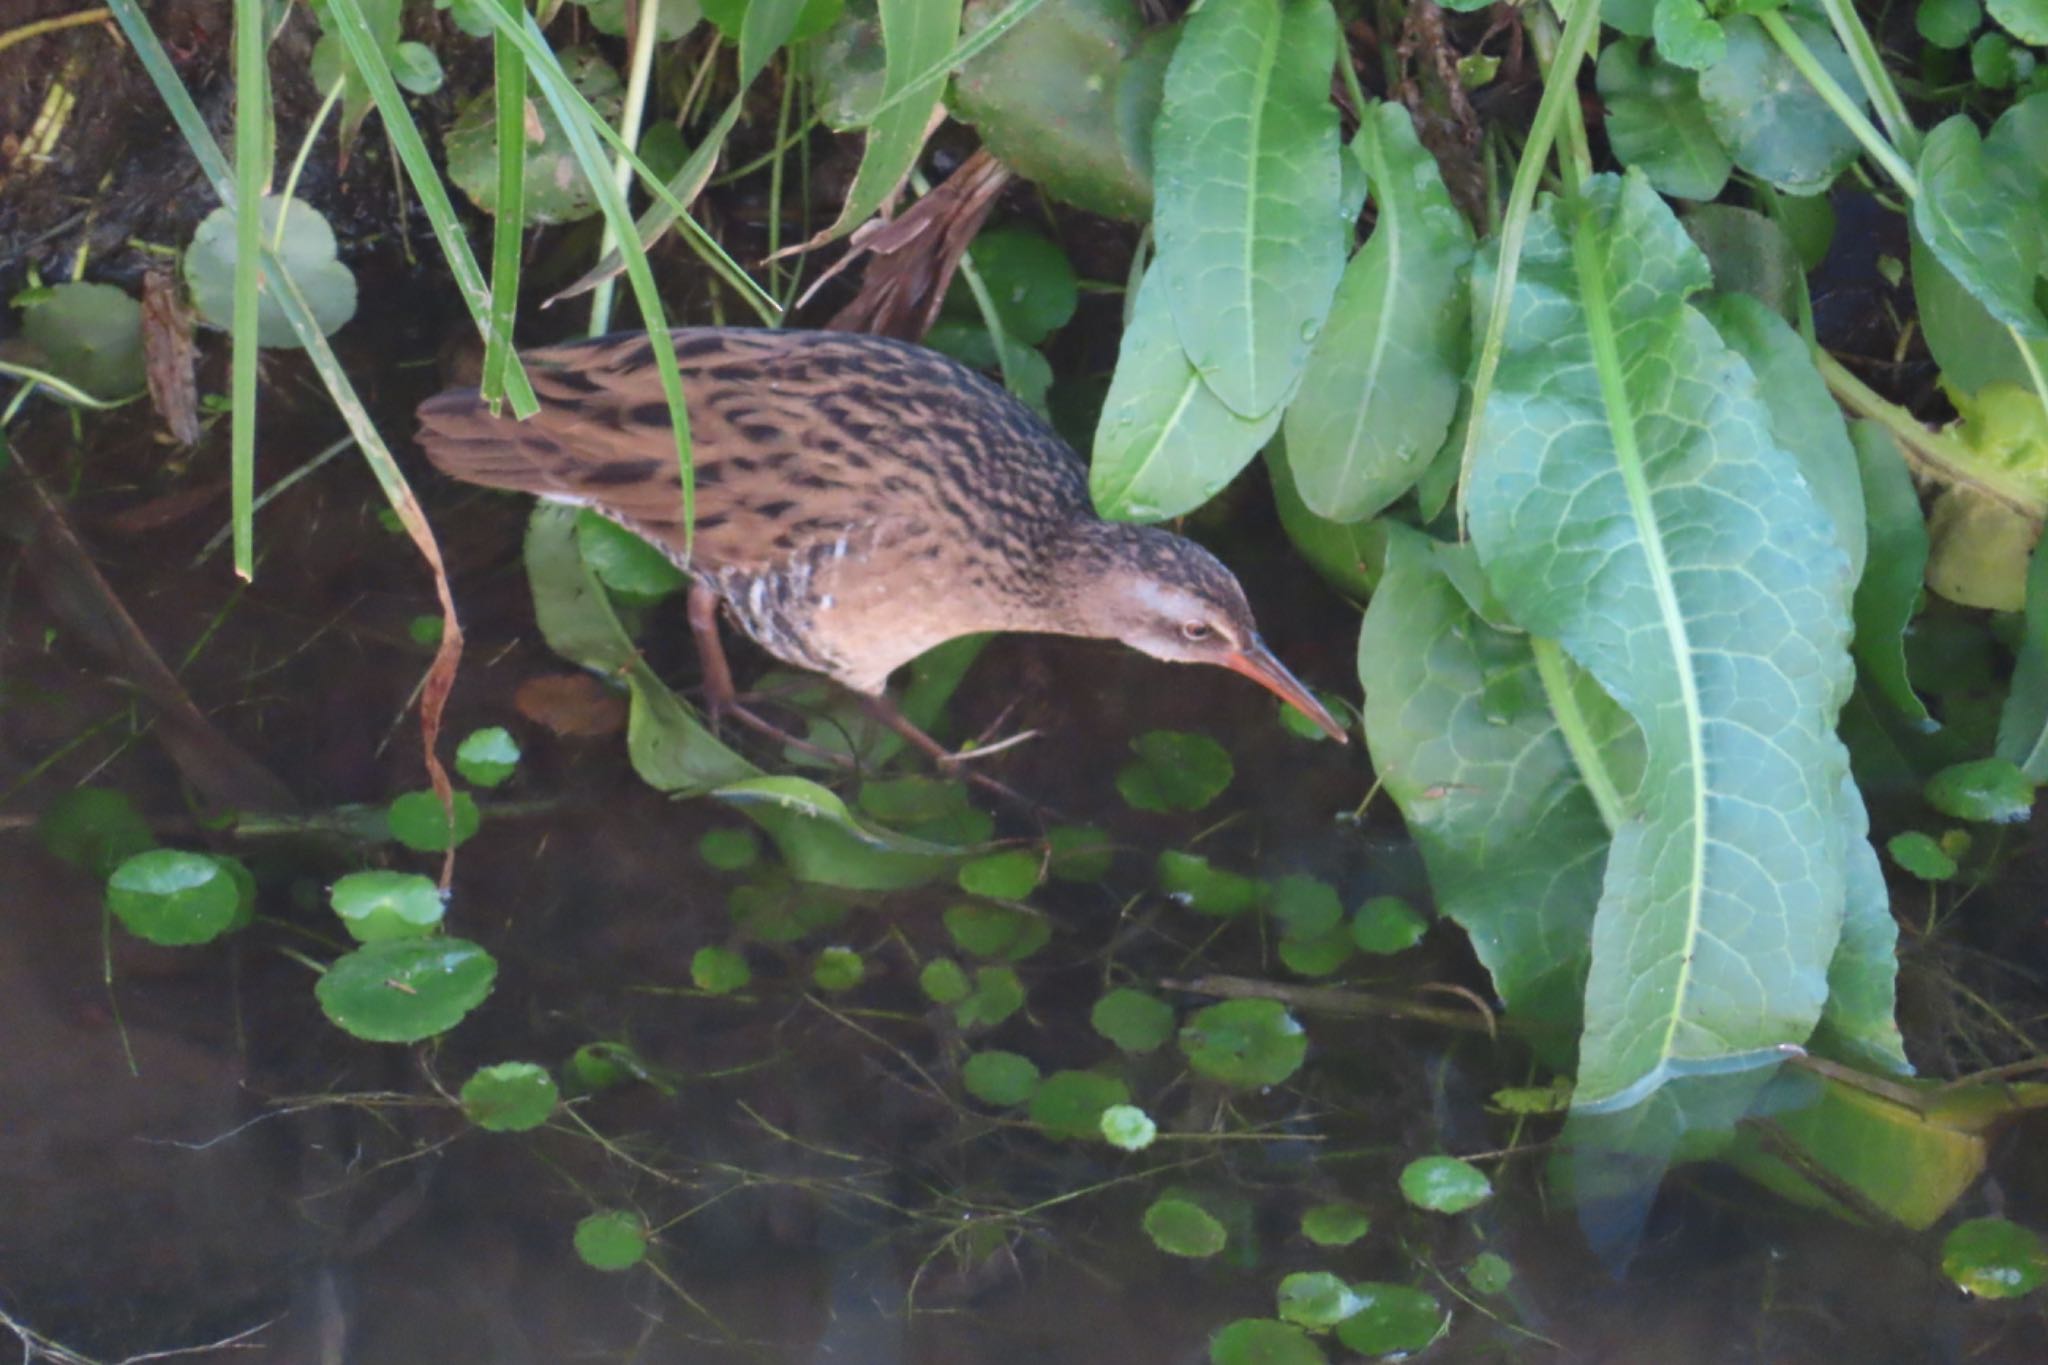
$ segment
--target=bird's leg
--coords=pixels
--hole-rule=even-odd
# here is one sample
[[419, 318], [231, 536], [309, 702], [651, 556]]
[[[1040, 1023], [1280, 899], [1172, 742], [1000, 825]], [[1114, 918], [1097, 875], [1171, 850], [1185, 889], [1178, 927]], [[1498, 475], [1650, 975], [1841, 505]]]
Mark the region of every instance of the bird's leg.
[[964, 766], [964, 759], [976, 756], [959, 754], [949, 750], [914, 724], [884, 695], [856, 694], [871, 717], [897, 734], [915, 748], [932, 758], [948, 776], [955, 776], [1036, 812], [1047, 809], [1040, 803], [1024, 796], [1007, 785]]
[[688, 616], [699, 653], [708, 719], [715, 734], [727, 716], [802, 753], [851, 769], [858, 765], [847, 755], [835, 752], [788, 733], [739, 702], [718, 627], [717, 614], [719, 600], [716, 593], [702, 583], [693, 581], [688, 594]]

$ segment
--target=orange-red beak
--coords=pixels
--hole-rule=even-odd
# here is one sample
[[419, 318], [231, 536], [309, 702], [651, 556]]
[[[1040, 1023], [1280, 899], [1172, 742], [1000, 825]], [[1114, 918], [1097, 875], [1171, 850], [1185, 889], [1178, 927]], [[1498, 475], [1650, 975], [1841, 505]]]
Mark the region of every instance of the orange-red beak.
[[1328, 736], [1340, 743], [1348, 743], [1348, 733], [1306, 687], [1267, 649], [1263, 642], [1254, 637], [1247, 650], [1230, 652], [1222, 661], [1225, 666], [1259, 683], [1307, 717]]

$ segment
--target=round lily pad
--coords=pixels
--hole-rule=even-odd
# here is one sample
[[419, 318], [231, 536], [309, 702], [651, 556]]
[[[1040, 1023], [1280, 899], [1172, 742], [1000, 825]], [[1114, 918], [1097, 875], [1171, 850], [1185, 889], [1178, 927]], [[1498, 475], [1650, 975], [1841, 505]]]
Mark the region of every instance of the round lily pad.
[[1370, 1228], [1370, 1217], [1363, 1211], [1349, 1204], [1331, 1203], [1312, 1208], [1303, 1214], [1301, 1224], [1303, 1235], [1316, 1245], [1328, 1247], [1348, 1246], [1365, 1236]]
[[2000, 1299], [2016, 1298], [2031, 1292], [2048, 1279], [2048, 1254], [2038, 1233], [2003, 1218], [1976, 1218], [1956, 1226], [1942, 1242], [1942, 1271], [1964, 1291], [1981, 1298]]
[[1325, 1329], [1333, 1326], [1359, 1309], [1363, 1303], [1343, 1279], [1327, 1271], [1309, 1271], [1289, 1274], [1282, 1279], [1277, 1291], [1277, 1314], [1280, 1319], [1313, 1329]]
[[1235, 916], [1255, 908], [1265, 896], [1265, 886], [1256, 880], [1216, 868], [1206, 858], [1174, 850], [1165, 850], [1157, 858], [1156, 873], [1159, 888], [1172, 899], [1200, 913], [1221, 917]]
[[834, 993], [848, 991], [858, 986], [865, 977], [865, 962], [857, 951], [846, 947], [829, 947], [820, 951], [813, 964], [812, 979], [819, 989]]
[[362, 943], [426, 936], [438, 928], [444, 918], [446, 902], [436, 882], [417, 874], [383, 870], [369, 870], [348, 874], [339, 879], [330, 891], [330, 902], [353, 938]]
[[125, 793], [106, 788], [84, 787], [65, 792], [50, 802], [37, 819], [37, 834], [47, 851], [62, 861], [103, 878], [110, 875], [123, 861], [154, 846], [156, 840], [147, 823]]
[[1006, 906], [964, 902], [944, 911], [943, 921], [950, 937], [962, 951], [980, 957], [1021, 961], [1045, 945], [1051, 934], [1051, 924], [1042, 916]]
[[520, 748], [508, 730], [502, 727], [488, 727], [472, 732], [457, 746], [456, 761], [458, 770], [467, 781], [479, 787], [493, 788], [501, 784], [511, 776], [521, 758]]
[[1060, 826], [1047, 831], [1046, 842], [1050, 854], [1049, 874], [1056, 879], [1085, 883], [1097, 882], [1107, 875], [1113, 862], [1114, 849], [1109, 835], [1098, 828], [1076, 826]]
[[204, 853], [158, 848], [136, 854], [122, 862], [108, 878], [106, 895], [109, 908], [130, 932], [150, 942], [168, 946], [188, 946], [208, 942], [229, 929], [236, 915], [240, 898], [236, 881], [220, 860]]
[[1147, 1210], [1143, 1222], [1146, 1233], [1161, 1250], [1173, 1255], [1193, 1259], [1206, 1258], [1222, 1251], [1227, 1239], [1225, 1227], [1213, 1215], [1191, 1200], [1172, 1197], [1157, 1199]]
[[1214, 800], [1229, 784], [1235, 771], [1228, 753], [1220, 744], [1204, 735], [1171, 731], [1150, 731], [1131, 742], [1138, 761], [1124, 768], [1117, 777], [1118, 792], [1128, 804], [1138, 809], [1161, 812], [1200, 810]]
[[971, 860], [962, 865], [957, 875], [958, 885], [967, 892], [996, 899], [1022, 900], [1038, 885], [1042, 860], [1035, 851], [1013, 849]]
[[1239, 1319], [1224, 1327], [1211, 1338], [1209, 1355], [1212, 1365], [1322, 1365], [1327, 1357], [1299, 1326], [1268, 1319]]
[[1141, 1151], [1150, 1146], [1157, 1137], [1157, 1125], [1143, 1109], [1128, 1104], [1109, 1105], [1103, 1112], [1098, 1122], [1099, 1133], [1112, 1145], [1129, 1152]]
[[1464, 1274], [1468, 1284], [1478, 1293], [1492, 1295], [1504, 1292], [1513, 1281], [1514, 1273], [1512, 1265], [1505, 1258], [1494, 1252], [1482, 1252], [1466, 1265]]
[[1180, 1031], [1179, 1044], [1194, 1070], [1232, 1086], [1257, 1087], [1279, 1084], [1294, 1074], [1305, 1060], [1307, 1041], [1301, 1026], [1278, 1001], [1260, 999], [1225, 1001], [1197, 1012]]
[[1349, 1349], [1369, 1357], [1380, 1357], [1421, 1350], [1435, 1340], [1449, 1321], [1434, 1296], [1409, 1286], [1372, 1282], [1353, 1284], [1352, 1293], [1361, 1301], [1358, 1309], [1336, 1326], [1338, 1340]]
[[594, 1269], [610, 1272], [628, 1270], [645, 1258], [650, 1234], [645, 1222], [640, 1216], [630, 1211], [618, 1210], [592, 1214], [579, 1221], [572, 1237], [578, 1257]]
[[971, 993], [954, 1005], [955, 1022], [964, 1030], [993, 1028], [1021, 1009], [1025, 999], [1025, 990], [1021, 980], [1013, 969], [1005, 966], [977, 968]]
[[372, 1042], [411, 1043], [445, 1032], [488, 996], [496, 975], [497, 963], [482, 947], [461, 939], [438, 937], [388, 940], [367, 944], [333, 963], [316, 984], [316, 996], [329, 1019], [351, 1035]]
[[[322, 335], [331, 335], [355, 316], [358, 288], [352, 272], [338, 260], [336, 238], [324, 215], [296, 198], [286, 201], [273, 194], [262, 199], [261, 212], [263, 240], [276, 243], [276, 253], [309, 308]], [[197, 314], [208, 324], [224, 330], [232, 327], [234, 286], [237, 268], [234, 212], [223, 205], [202, 220], [184, 257], [183, 270]], [[257, 342], [264, 347], [295, 348], [303, 345], [268, 282], [259, 291]], [[278, 230], [280, 216], [285, 226], [280, 240]]]
[[1399, 1184], [1404, 1197], [1418, 1208], [1449, 1214], [1459, 1213], [1475, 1206], [1491, 1196], [1492, 1188], [1486, 1176], [1470, 1163], [1454, 1157], [1438, 1155], [1412, 1160], [1402, 1171]]
[[968, 1057], [962, 1068], [962, 1081], [969, 1094], [991, 1105], [1009, 1107], [1026, 1103], [1040, 1081], [1040, 1069], [1027, 1058], [1014, 1052], [992, 1049], [975, 1053]]
[[432, 791], [405, 793], [392, 801], [387, 810], [387, 827], [398, 842], [416, 851], [437, 852], [444, 850], [451, 841], [458, 846], [474, 835], [480, 826], [481, 815], [474, 799], [466, 791], [453, 793], [453, 825], [451, 829], [447, 811]]
[[1045, 1078], [1031, 1096], [1029, 1112], [1032, 1121], [1049, 1135], [1058, 1138], [1081, 1140], [1101, 1137], [1101, 1114], [1113, 1105], [1129, 1103], [1130, 1096], [1124, 1084], [1115, 1078], [1088, 1071], [1064, 1070]]
[[1428, 921], [1398, 896], [1379, 896], [1367, 900], [1356, 913], [1351, 924], [1352, 939], [1359, 948], [1369, 953], [1389, 955], [1404, 951], [1419, 942], [1428, 929]]
[[45, 369], [99, 399], [129, 398], [141, 392], [145, 384], [140, 302], [112, 284], [73, 281], [38, 290], [22, 304], [22, 336], [41, 350]]
[[1268, 903], [1269, 912], [1280, 924], [1284, 933], [1292, 938], [1311, 939], [1321, 937], [1337, 927], [1343, 916], [1342, 905], [1333, 887], [1317, 878], [1301, 874], [1292, 874], [1281, 878], [1273, 885]]
[[1952, 765], [1939, 771], [1927, 782], [1924, 794], [1932, 807], [1954, 818], [1987, 823], [2017, 823], [2026, 819], [2031, 812], [2036, 786], [2009, 758], [1991, 758]]
[[537, 1128], [547, 1120], [560, 1096], [555, 1081], [545, 1068], [530, 1062], [505, 1062], [479, 1069], [462, 1088], [460, 1096], [465, 1115], [479, 1127], [495, 1132], [516, 1132]]
[[920, 987], [929, 1000], [941, 1005], [955, 1005], [966, 999], [973, 991], [973, 986], [961, 965], [951, 959], [941, 958], [930, 962], [921, 970], [919, 978]]
[[1132, 988], [1116, 988], [1098, 999], [1091, 1012], [1091, 1023], [1096, 1032], [1125, 1052], [1141, 1055], [1155, 1050], [1172, 1036], [1176, 1013], [1168, 1003]]
[[[524, 211], [528, 225], [573, 222], [596, 213], [598, 202], [550, 105], [536, 97], [532, 102], [540, 136], [528, 128], [524, 180]], [[487, 87], [460, 107], [444, 141], [449, 177], [486, 213], [495, 213], [497, 184], [495, 96]], [[571, 83], [607, 124], [616, 124], [623, 99], [623, 84], [615, 70], [591, 47], [578, 47], [561, 51], [557, 57]]]
[[730, 994], [746, 987], [751, 979], [751, 972], [745, 958], [739, 953], [723, 947], [707, 946], [698, 950], [692, 957], [691, 978], [699, 989], [713, 995]]

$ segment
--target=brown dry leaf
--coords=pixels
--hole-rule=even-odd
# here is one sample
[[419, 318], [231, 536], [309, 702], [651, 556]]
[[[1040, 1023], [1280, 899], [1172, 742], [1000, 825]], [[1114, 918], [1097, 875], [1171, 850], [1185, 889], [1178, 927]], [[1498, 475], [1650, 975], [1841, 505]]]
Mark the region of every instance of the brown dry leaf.
[[143, 277], [141, 315], [147, 385], [155, 409], [179, 444], [190, 447], [200, 440], [194, 365], [196, 354], [193, 311], [169, 267], [152, 267]]
[[805, 297], [861, 256], [871, 257], [857, 295], [825, 324], [828, 329], [865, 332], [919, 341], [934, 323], [961, 258], [988, 215], [996, 198], [1014, 176], [985, 149], [978, 149], [942, 183], [895, 218], [870, 221], [854, 233], [847, 253], [813, 284]]
[[628, 703], [622, 695], [605, 687], [600, 680], [586, 672], [537, 676], [526, 681], [517, 688], [513, 703], [522, 716], [560, 735], [574, 737], [603, 737], [623, 731], [628, 717]]

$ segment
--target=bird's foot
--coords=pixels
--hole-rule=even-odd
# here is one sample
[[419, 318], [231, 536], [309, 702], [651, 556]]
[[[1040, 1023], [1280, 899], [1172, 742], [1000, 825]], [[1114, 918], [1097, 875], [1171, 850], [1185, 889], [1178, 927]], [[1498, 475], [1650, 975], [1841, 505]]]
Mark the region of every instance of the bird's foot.
[[[914, 724], [883, 696], [865, 696], [861, 698], [864, 707], [873, 718], [900, 736], [913, 747], [930, 757], [946, 776], [967, 782], [1022, 807], [1034, 815], [1057, 816], [1051, 808], [968, 766], [972, 761], [1012, 747], [1036, 736], [1037, 731], [1027, 731], [991, 744], [977, 744], [963, 751], [949, 750]], [[1008, 715], [1007, 710], [991, 729], [999, 728]]]

